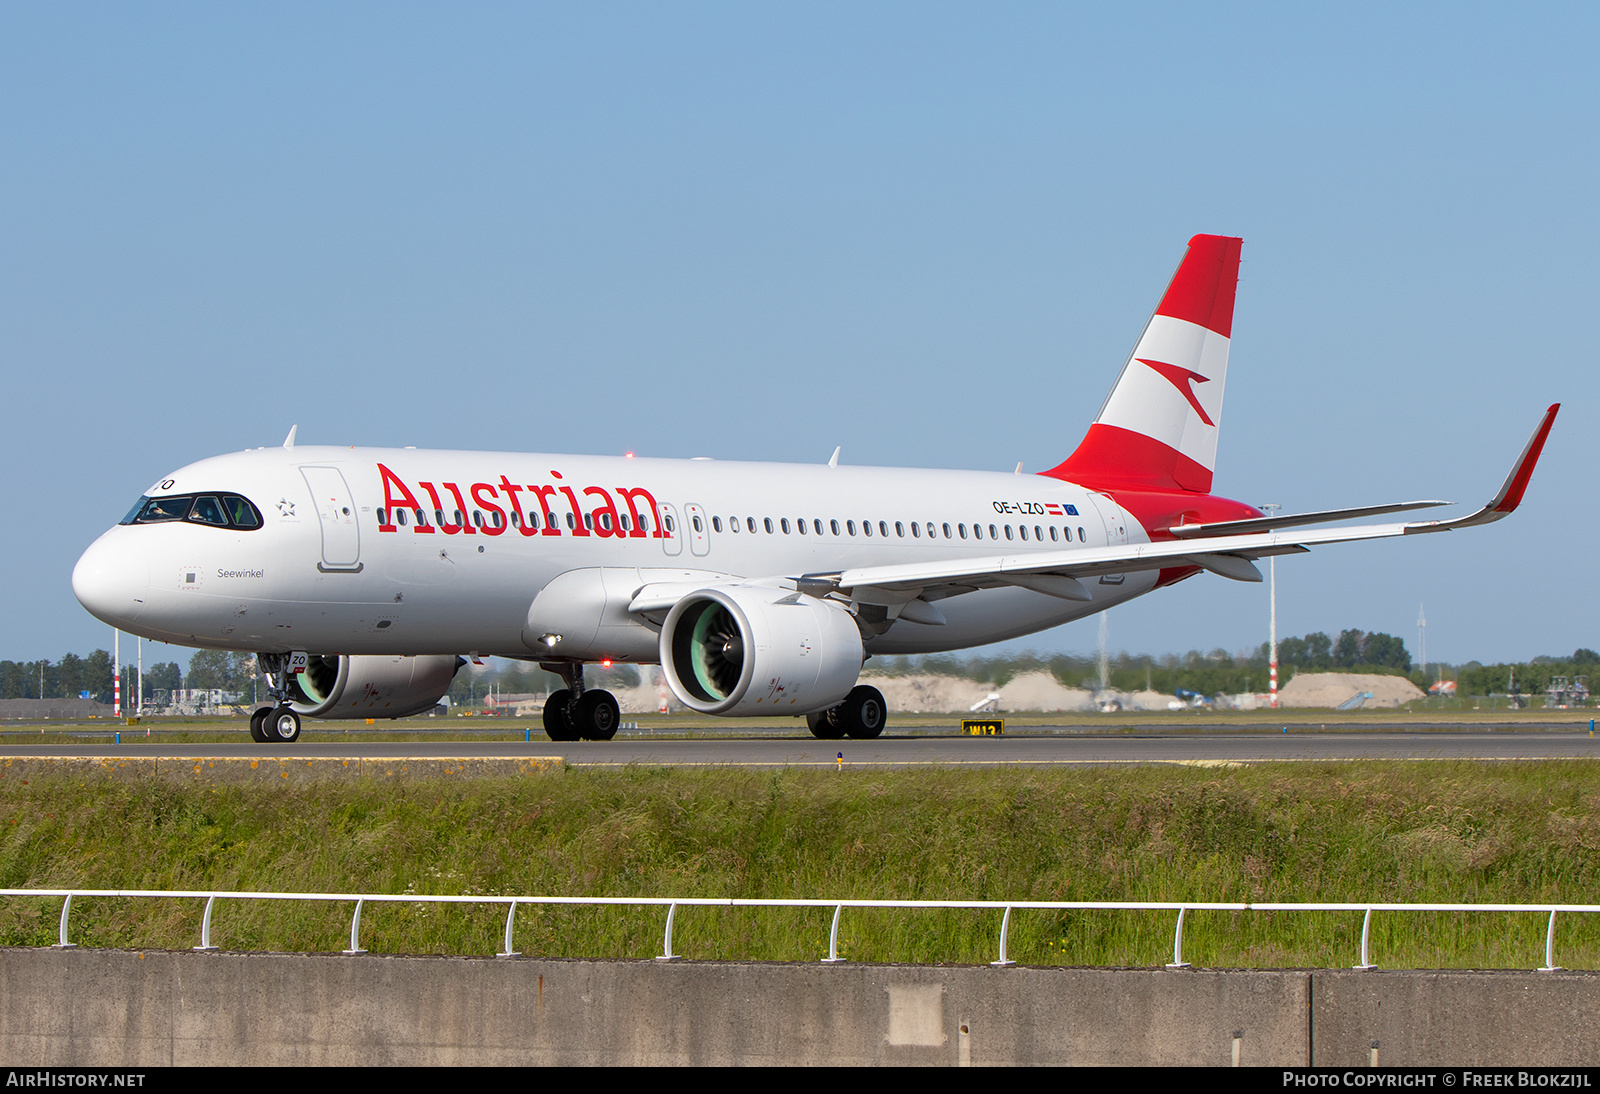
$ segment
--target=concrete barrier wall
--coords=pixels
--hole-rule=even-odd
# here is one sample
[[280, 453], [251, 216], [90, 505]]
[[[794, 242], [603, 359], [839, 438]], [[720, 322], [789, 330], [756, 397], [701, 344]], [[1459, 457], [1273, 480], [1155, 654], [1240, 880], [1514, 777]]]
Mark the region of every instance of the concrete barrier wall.
[[1365, 1064], [1372, 1039], [1380, 1039], [1383, 1064], [1592, 1064], [1600, 1055], [1600, 977], [1589, 974], [1144, 970], [736, 963], [257, 954], [0, 948], [0, 1054], [11, 1065], [516, 1064], [1113, 1064], [1228, 1065], [1237, 1031], [1244, 1065]]

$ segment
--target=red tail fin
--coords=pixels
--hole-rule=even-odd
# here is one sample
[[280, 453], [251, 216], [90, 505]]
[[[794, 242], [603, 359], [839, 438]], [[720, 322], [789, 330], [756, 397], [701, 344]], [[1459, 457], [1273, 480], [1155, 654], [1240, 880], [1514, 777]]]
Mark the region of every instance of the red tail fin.
[[1044, 474], [1096, 488], [1210, 491], [1219, 431], [1242, 239], [1198, 234], [1190, 240], [1189, 248], [1088, 434], [1069, 458]]

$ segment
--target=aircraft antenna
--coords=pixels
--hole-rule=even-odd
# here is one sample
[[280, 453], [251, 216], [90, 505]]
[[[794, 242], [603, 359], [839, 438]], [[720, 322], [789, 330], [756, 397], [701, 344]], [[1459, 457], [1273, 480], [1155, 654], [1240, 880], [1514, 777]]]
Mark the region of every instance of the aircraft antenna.
[[286, 449], [292, 449], [295, 444], [297, 429], [297, 424], [292, 425], [283, 443], [282, 447]]
[[828, 462], [828, 467], [837, 467], [840, 454], [842, 449], [842, 445], [836, 447]]

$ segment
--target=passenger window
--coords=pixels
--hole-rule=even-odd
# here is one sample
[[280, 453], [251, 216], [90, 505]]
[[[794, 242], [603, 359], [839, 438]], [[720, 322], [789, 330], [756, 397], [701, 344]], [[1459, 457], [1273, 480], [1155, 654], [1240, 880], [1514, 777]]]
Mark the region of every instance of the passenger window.
[[473, 522], [475, 526], [481, 529], [485, 526], [485, 522], [483, 514], [480, 510], [473, 510]]
[[943, 530], [944, 538], [948, 539], [953, 538], [950, 525], [947, 523], [943, 523]]
[[1052, 542], [1058, 542], [1058, 529], [1053, 525], [1050, 532]]
[[416, 523], [418, 527], [427, 527], [427, 522], [425, 512], [421, 508], [414, 511]]
[[878, 525], [879, 531], [882, 536], [886, 538], [888, 534], [887, 522], [879, 520]]
[[739, 518], [734, 517], [729, 519], [729, 527], [732, 532], [737, 533], [741, 530], [741, 523]]
[[964, 522], [957, 525], [960, 538], [964, 540], [967, 538], [967, 530]]
[[807, 534], [807, 524], [806, 519], [802, 518], [797, 520], [797, 529], [800, 534], [803, 535]]
[[217, 498], [209, 496], [201, 496], [195, 500], [193, 507], [187, 519], [191, 521], [216, 526], [226, 527], [228, 523], [220, 502]]
[[980, 540], [984, 539], [981, 525], [974, 525], [973, 531], [975, 539]]
[[1013, 528], [1009, 524], [1005, 526], [1005, 534], [1008, 541], [1012, 540], [1013, 536]]
[[872, 525], [870, 521], [863, 521], [863, 531], [866, 537], [871, 537], [873, 534]]
[[988, 526], [989, 535], [992, 540], [999, 540], [998, 531], [996, 525], [992, 524]]
[[696, 533], [702, 533], [704, 530], [703, 523], [701, 517], [697, 515], [692, 515], [692, 521], [693, 531]]
[[712, 524], [713, 530], [720, 533], [722, 530], [722, 522], [720, 516], [714, 516], [712, 519]]
[[773, 523], [771, 518], [763, 518], [763, 524], [767, 534], [773, 534], [774, 530]]
[[[1028, 530], [1026, 526], [1020, 526], [1021, 539], [1024, 541], [1028, 541]], [[1009, 531], [1009, 525], [1008, 527], [1008, 533]]]
[[790, 526], [787, 518], [781, 518], [781, 524], [782, 532], [786, 535], [790, 533]]
[[840, 535], [840, 529], [839, 522], [835, 519], [830, 519], [830, 527], [832, 534], [836, 537]]
[[381, 507], [376, 510], [376, 515], [380, 526], [384, 526], [388, 523], [386, 510]]
[[602, 531], [611, 531], [611, 522], [609, 513], [601, 513], [598, 518], [598, 523]]
[[630, 517], [626, 515], [623, 515], [619, 517], [621, 529], [626, 532], [630, 530]]
[[510, 518], [510, 522], [513, 527], [520, 527], [520, 514], [516, 511], [511, 511]]
[[491, 521], [494, 528], [502, 528], [505, 524], [505, 520], [503, 515], [500, 511], [496, 510], [492, 513]]
[[1038, 526], [1034, 527], [1035, 538], [1040, 541], [1042, 541], [1043, 537], [1042, 527]]
[[593, 517], [593, 513], [585, 513], [583, 516], [584, 527], [592, 532], [594, 528]]
[[920, 528], [918, 522], [911, 522], [911, 531], [914, 538], [920, 538]]
[[444, 526], [446, 523], [442, 509], [436, 509], [435, 512], [436, 523], [440, 526]]
[[1084, 526], [1079, 526], [1078, 531], [1079, 541], [1082, 543], [1086, 543], [1086, 536]]
[[669, 538], [675, 531], [674, 521], [672, 517], [669, 515], [662, 518], [663, 526]]
[[401, 527], [408, 526], [409, 520], [407, 511], [403, 509], [395, 510], [396, 523]]
[[572, 513], [565, 514], [566, 523], [569, 531], [576, 531], [576, 521]]
[[856, 527], [853, 520], [847, 520], [846, 525], [846, 529], [849, 536], [854, 537], [856, 534]]
[[747, 520], [747, 528], [749, 532], [754, 533], [757, 531], [756, 519], [750, 516]]

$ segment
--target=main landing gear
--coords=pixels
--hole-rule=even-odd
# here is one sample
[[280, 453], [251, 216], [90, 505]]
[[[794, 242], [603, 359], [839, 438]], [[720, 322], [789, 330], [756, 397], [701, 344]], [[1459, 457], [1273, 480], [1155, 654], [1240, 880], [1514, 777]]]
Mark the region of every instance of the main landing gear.
[[819, 739], [836, 740], [847, 736], [853, 739], [871, 739], [879, 737], [886, 723], [887, 706], [882, 695], [875, 687], [859, 685], [852, 689], [840, 704], [825, 711], [807, 715], [807, 722], [813, 735]]
[[551, 693], [542, 712], [545, 732], [553, 742], [571, 742], [582, 740], [605, 741], [614, 737], [620, 723], [620, 708], [614, 696], [602, 689], [585, 690], [583, 686], [583, 664], [545, 663], [541, 667], [558, 674], [568, 686]]

